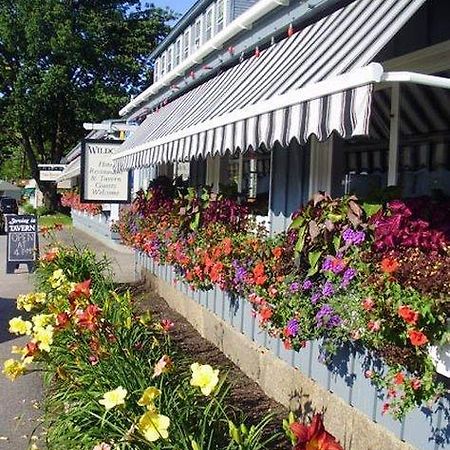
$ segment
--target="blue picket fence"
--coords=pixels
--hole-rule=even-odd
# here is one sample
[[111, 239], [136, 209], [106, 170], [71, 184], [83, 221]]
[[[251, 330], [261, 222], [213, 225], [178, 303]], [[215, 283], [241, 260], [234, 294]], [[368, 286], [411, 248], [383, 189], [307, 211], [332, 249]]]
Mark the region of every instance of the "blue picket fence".
[[245, 298], [236, 298], [219, 289], [214, 289], [207, 291], [194, 291], [185, 283], [176, 281], [176, 276], [173, 267], [166, 265], [160, 265], [142, 253], [136, 253], [136, 265], [147, 270], [166, 282], [175, 286], [179, 291], [217, 316], [254, 342], [265, 347], [293, 367], [362, 412], [370, 418], [395, 434], [398, 438], [407, 442], [421, 450], [440, 450], [450, 448], [450, 396], [446, 396], [432, 406], [423, 406], [413, 411], [401, 422], [381, 413], [386, 393], [378, 391], [364, 375], [365, 370], [372, 367], [386, 369], [381, 361], [373, 357], [362, 348], [346, 347], [337, 354], [330, 365], [321, 362], [321, 354], [320, 341], [310, 341], [301, 351], [286, 350], [280, 339], [271, 337], [265, 330], [260, 328], [257, 320], [252, 314], [251, 304]]

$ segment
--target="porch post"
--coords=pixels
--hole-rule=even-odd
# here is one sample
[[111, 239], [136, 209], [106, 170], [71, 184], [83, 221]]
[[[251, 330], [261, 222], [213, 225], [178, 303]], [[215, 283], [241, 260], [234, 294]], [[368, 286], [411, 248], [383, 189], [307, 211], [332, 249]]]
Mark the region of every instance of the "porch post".
[[389, 155], [388, 166], [388, 175], [387, 186], [395, 186], [398, 182], [398, 178], [399, 140], [400, 103], [400, 84], [397, 82], [392, 85], [391, 100], [390, 125]]

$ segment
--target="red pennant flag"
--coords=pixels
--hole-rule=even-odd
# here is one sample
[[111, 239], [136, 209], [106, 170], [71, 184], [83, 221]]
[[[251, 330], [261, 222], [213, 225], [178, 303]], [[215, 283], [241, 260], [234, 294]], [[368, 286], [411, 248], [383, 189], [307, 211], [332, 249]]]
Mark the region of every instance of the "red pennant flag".
[[290, 24], [288, 30], [287, 35], [288, 33], [288, 37], [291, 37], [294, 33], [294, 29], [292, 24]]

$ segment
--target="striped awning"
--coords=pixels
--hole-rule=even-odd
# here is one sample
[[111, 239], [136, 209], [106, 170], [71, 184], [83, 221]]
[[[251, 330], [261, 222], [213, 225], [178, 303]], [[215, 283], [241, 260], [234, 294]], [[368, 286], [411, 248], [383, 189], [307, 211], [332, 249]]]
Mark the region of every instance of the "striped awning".
[[81, 158], [79, 154], [75, 159], [74, 159], [67, 165], [65, 169], [58, 178], [57, 181], [59, 182], [71, 179], [80, 176], [81, 170]]
[[[285, 145], [293, 138], [304, 144], [313, 133], [321, 140], [326, 140], [334, 130], [345, 138], [368, 134], [372, 92], [372, 84], [362, 84], [355, 88], [317, 97], [311, 96], [305, 101], [299, 93], [309, 89], [313, 91], [318, 84], [367, 65], [426, 0], [358, 0], [261, 52], [259, 57], [253, 57], [202, 84], [148, 116], [135, 133], [124, 144], [114, 159], [117, 172], [169, 161], [179, 161], [214, 154], [223, 154], [228, 151], [256, 149], [263, 144], [269, 148], [277, 141]], [[299, 98], [298, 102], [287, 101], [293, 98]]]

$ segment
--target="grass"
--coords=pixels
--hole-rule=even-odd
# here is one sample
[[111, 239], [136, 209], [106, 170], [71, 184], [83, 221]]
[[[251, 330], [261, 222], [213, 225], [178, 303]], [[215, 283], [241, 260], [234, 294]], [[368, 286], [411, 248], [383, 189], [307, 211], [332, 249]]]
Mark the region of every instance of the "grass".
[[55, 214], [40, 216], [38, 220], [40, 226], [50, 227], [55, 225], [56, 224], [61, 224], [66, 227], [68, 226], [72, 226], [72, 219], [70, 216], [60, 213]]

